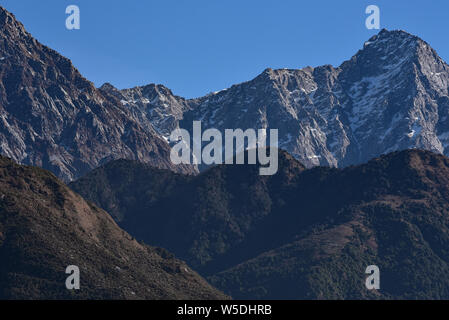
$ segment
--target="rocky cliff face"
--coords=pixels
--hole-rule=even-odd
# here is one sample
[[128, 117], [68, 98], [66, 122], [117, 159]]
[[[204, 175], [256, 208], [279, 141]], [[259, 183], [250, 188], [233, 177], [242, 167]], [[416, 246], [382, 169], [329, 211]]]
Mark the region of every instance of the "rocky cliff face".
[[[383, 31], [371, 38], [357, 54], [337, 68], [329, 65], [315, 68], [310, 67], [299, 70], [276, 70], [268, 69], [252, 80], [198, 99], [185, 100], [171, 95], [164, 95], [164, 110], [166, 116], [153, 118], [153, 113], [160, 114], [161, 104], [151, 101], [152, 95], [146, 96], [146, 100], [124, 97], [124, 102], [131, 109], [146, 110], [148, 117], [159, 129], [159, 133], [167, 137], [170, 130], [174, 125], [174, 120], [178, 120], [180, 127], [191, 130], [193, 120], [201, 120], [204, 129], [213, 127], [222, 130], [229, 128], [258, 128], [279, 129], [279, 146], [308, 166], [320, 165], [343, 166], [363, 162], [381, 154], [409, 148], [420, 148], [449, 155], [449, 125], [448, 121], [449, 103], [448, 89], [449, 81], [449, 67], [426, 42], [403, 31]], [[121, 91], [126, 95], [137, 89]], [[163, 119], [170, 119], [165, 125]]]
[[171, 90], [162, 85], [151, 84], [146, 86], [129, 89], [119, 90], [114, 87], [110, 84], [106, 83], [99, 89], [104, 93], [115, 97], [120, 100], [120, 103], [136, 116], [142, 122], [150, 122], [156, 131], [164, 138], [168, 137], [172, 131], [178, 127], [178, 123], [183, 117], [184, 113], [191, 109], [191, 104], [188, 103], [186, 99], [174, 95]]
[[174, 167], [169, 160], [169, 146], [155, 131], [149, 121], [134, 114], [112, 95], [108, 95], [97, 89], [74, 68], [71, 61], [36, 41], [10, 13], [0, 7], [0, 153], [21, 163], [36, 165], [51, 170], [67, 182], [107, 161], [120, 158], [135, 159], [160, 167], [182, 172], [193, 173], [194, 169], [183, 166]]

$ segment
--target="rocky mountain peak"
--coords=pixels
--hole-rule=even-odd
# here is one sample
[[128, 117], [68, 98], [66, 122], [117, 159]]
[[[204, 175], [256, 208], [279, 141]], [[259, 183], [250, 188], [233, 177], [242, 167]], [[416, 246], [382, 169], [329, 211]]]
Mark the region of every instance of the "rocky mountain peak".
[[100, 89], [104, 91], [112, 92], [113, 91], [117, 91], [119, 90], [110, 83], [108, 82], [104, 83], [99, 89]]
[[421, 42], [420, 39], [403, 31], [388, 31], [384, 28], [380, 33], [372, 37], [366, 42], [361, 50], [348, 61], [342, 64], [341, 68], [349, 73], [352, 78], [356, 77], [360, 79], [364, 77], [375, 77], [384, 74], [399, 71], [402, 67], [408, 63], [413, 63], [416, 59], [417, 48]]
[[[79, 73], [70, 60], [36, 41], [10, 13], [3, 9], [0, 14], [2, 25], [0, 32], [0, 153], [24, 164], [36, 165], [50, 170], [65, 181], [69, 181], [105, 162], [119, 158], [139, 160], [162, 167], [194, 173], [194, 169], [179, 166], [174, 168], [169, 158], [169, 145], [155, 131], [147, 118], [138, 116], [121, 103], [120, 99], [106, 90], [99, 90]], [[107, 84], [103, 89], [112, 89]]]
[[410, 148], [419, 148], [444, 153], [449, 142], [448, 99], [449, 70], [447, 65], [429, 45], [418, 37], [401, 30], [389, 31], [385, 29], [369, 39], [353, 57], [338, 67], [328, 65], [298, 69], [266, 69], [254, 79], [204, 97], [186, 101], [190, 106], [181, 118], [180, 126], [189, 129], [193, 120], [201, 119], [204, 127], [213, 127], [222, 130], [229, 128], [279, 128], [280, 138], [279, 145], [308, 166], [320, 165], [343, 166], [366, 161], [383, 153]]
[[9, 26], [14, 26], [23, 28], [23, 25], [19, 22], [16, 19], [14, 15], [1, 6], [0, 7], [0, 28], [4, 29]]
[[369, 42], [374, 43], [386, 42], [390, 44], [394, 47], [395, 46], [399, 46], [407, 42], [417, 42], [422, 41], [420, 38], [403, 30], [389, 30], [384, 28], [377, 34], [371, 37], [365, 44], [368, 46]]
[[14, 15], [2, 7], [0, 5], [0, 37], [10, 42], [12, 41], [16, 41], [20, 39], [25, 40], [25, 39], [29, 41], [36, 42], [26, 30], [22, 23], [18, 21]]

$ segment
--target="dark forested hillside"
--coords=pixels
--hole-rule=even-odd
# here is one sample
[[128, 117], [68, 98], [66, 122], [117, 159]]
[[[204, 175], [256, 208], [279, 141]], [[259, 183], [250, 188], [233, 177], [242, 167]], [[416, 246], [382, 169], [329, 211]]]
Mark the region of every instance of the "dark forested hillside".
[[[270, 177], [259, 176], [257, 166], [245, 165], [227, 165], [215, 167], [196, 177], [183, 177], [130, 162], [113, 162], [93, 172], [70, 186], [105, 209], [112, 206], [118, 208], [115, 215], [121, 217], [120, 224], [135, 237], [172, 251], [206, 276], [219, 288], [237, 298], [286, 298], [290, 299], [353, 298], [449, 298], [449, 281], [444, 276], [449, 270], [449, 158], [424, 151], [412, 150], [393, 153], [373, 160], [365, 164], [344, 169], [316, 168], [308, 170], [286, 153], [280, 152], [280, 169], [278, 174]], [[368, 291], [365, 287], [365, 267], [373, 264], [379, 266], [381, 273], [381, 291]], [[112, 181], [124, 181], [118, 189]], [[127, 197], [133, 193], [132, 201]]]
[[[163, 249], [154, 248], [138, 242], [124, 231], [120, 229], [108, 214], [94, 205], [87, 202], [68, 188], [51, 173], [40, 168], [20, 166], [8, 159], [0, 157], [0, 299], [219, 299], [227, 297], [208, 284], [185, 264]], [[66, 289], [65, 282], [67, 275], [64, 270], [71, 265], [79, 266], [80, 272], [80, 290], [71, 291]]]

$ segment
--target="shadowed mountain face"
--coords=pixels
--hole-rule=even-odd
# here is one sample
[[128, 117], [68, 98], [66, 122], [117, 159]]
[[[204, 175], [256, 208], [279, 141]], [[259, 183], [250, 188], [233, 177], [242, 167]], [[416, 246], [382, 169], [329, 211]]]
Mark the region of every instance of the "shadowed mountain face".
[[[33, 167], [20, 166], [5, 158], [0, 157], [0, 299], [226, 299], [227, 297], [212, 287], [185, 264], [163, 249], [150, 247], [138, 242], [118, 227], [107, 213], [86, 201], [69, 189], [52, 174], [44, 170]], [[66, 277], [65, 270], [70, 265], [79, 266], [81, 290], [70, 291], [65, 288]]]
[[154, 130], [149, 121], [134, 114], [116, 98], [111, 95], [105, 95], [98, 90], [73, 67], [71, 61], [37, 42], [10, 13], [0, 7], [0, 153], [24, 164], [36, 165], [50, 170], [66, 181], [76, 178], [101, 164], [117, 158], [136, 159], [160, 167], [186, 173], [194, 173], [196, 169], [186, 166], [173, 166], [169, 158], [170, 147]]
[[[279, 174], [269, 177], [259, 176], [257, 165], [228, 165], [215, 167], [196, 177], [185, 177], [127, 161], [113, 162], [96, 170], [69, 186], [104, 208], [112, 211], [123, 227], [135, 237], [166, 248], [185, 260], [218, 287], [236, 298], [273, 298], [278, 299], [375, 298], [449, 298], [449, 280], [443, 276], [449, 269], [449, 158], [428, 152], [415, 150], [392, 153], [359, 166], [340, 169], [318, 167], [307, 170], [288, 154], [280, 152]], [[378, 265], [381, 273], [381, 291], [368, 291], [365, 287], [365, 268], [370, 265]]]

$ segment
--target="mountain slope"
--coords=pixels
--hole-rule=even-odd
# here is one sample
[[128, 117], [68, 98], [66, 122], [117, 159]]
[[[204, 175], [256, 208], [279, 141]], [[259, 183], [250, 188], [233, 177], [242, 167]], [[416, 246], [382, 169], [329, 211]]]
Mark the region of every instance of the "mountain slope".
[[170, 149], [167, 143], [154, 130], [148, 120], [139, 118], [126, 108], [116, 97], [105, 95], [79, 73], [68, 59], [36, 41], [15, 18], [12, 14], [0, 7], [0, 153], [24, 164], [36, 165], [50, 170], [66, 181], [72, 180], [103, 163], [117, 158], [138, 159], [156, 166], [186, 173], [194, 173], [196, 169], [185, 166], [173, 166], [169, 158]]
[[[365, 165], [331, 173], [326, 173], [318, 192], [311, 196], [311, 202], [326, 201], [333, 209], [325, 220], [302, 232], [291, 241], [214, 275], [210, 279], [212, 283], [226, 292], [233, 292], [236, 298], [249, 296], [261, 298], [348, 299], [447, 299], [449, 295], [449, 281], [440, 277], [449, 271], [448, 238], [449, 216], [449, 159], [429, 153], [418, 151], [405, 151], [376, 159]], [[365, 270], [368, 265], [376, 265], [380, 268], [381, 290], [372, 292], [365, 289]], [[298, 201], [298, 211], [302, 212], [303, 205]], [[315, 179], [323, 175], [314, 172]], [[332, 194], [338, 199], [329, 201]], [[329, 195], [327, 187], [333, 190]], [[308, 213], [315, 215], [317, 211]]]
[[[150, 247], [138, 242], [118, 227], [107, 213], [84, 200], [69, 189], [52, 174], [42, 169], [18, 165], [8, 159], [0, 157], [0, 299], [222, 299], [227, 297], [208, 284], [185, 264], [163, 249]], [[70, 265], [77, 265], [80, 269], [81, 291], [70, 291], [65, 288], [66, 267]]]
[[305, 168], [284, 151], [280, 160], [281, 169], [277, 175], [270, 177], [261, 177], [258, 173], [258, 167], [249, 165], [221, 166], [208, 171], [196, 178], [174, 174], [168, 171], [163, 171], [135, 162], [123, 160], [111, 162], [95, 170], [69, 185], [72, 189], [81, 194], [87, 199], [110, 211], [121, 226], [132, 233], [136, 238], [143, 239], [149, 243], [174, 250], [184, 258], [189, 260], [191, 265], [201, 269], [210, 261], [235, 247], [271, 212], [272, 202], [282, 202], [283, 195], [296, 177]]
[[[215, 167], [196, 177], [188, 177], [180, 181], [180, 177], [164, 178], [161, 189], [150, 177], [160, 178], [152, 170], [146, 177], [147, 185], [138, 183], [133, 191], [139, 207], [128, 206], [125, 198], [111, 188], [107, 191], [119, 200], [118, 208], [123, 218], [120, 224], [135, 237], [166, 248], [185, 260], [218, 287], [236, 298], [313, 299], [335, 298], [340, 299], [414, 298], [435, 299], [449, 298], [449, 281], [441, 277], [449, 269], [449, 158], [425, 151], [411, 150], [389, 154], [359, 166], [340, 169], [318, 167], [307, 170], [289, 155], [281, 151], [279, 173], [270, 177], [259, 176], [256, 165], [227, 165]], [[128, 162], [117, 163], [113, 162], [71, 184], [73, 188], [104, 207], [108, 207], [108, 200], [95, 192], [95, 188], [113, 177], [132, 188], [133, 180], [130, 167], [134, 167], [139, 177], [145, 175], [145, 169]], [[371, 264], [378, 265], [381, 271], [381, 290], [376, 293], [365, 289], [365, 268]]]

